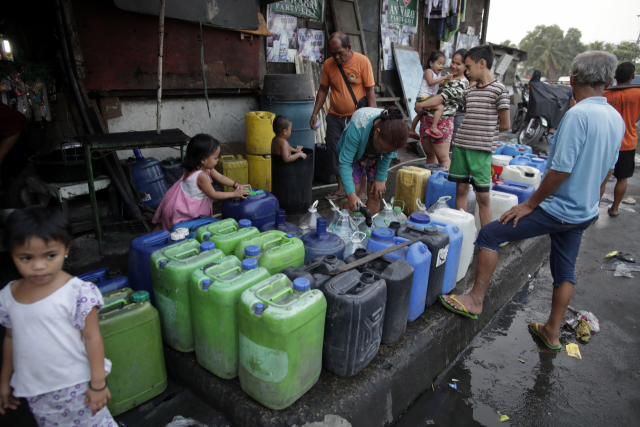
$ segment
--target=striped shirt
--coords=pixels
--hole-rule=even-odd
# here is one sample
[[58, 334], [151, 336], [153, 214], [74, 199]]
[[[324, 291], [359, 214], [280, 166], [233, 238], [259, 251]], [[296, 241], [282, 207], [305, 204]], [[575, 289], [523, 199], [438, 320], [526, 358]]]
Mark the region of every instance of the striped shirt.
[[456, 135], [452, 145], [467, 149], [491, 152], [496, 147], [499, 133], [499, 120], [498, 111], [510, 108], [510, 99], [508, 91], [502, 83], [495, 81], [480, 89], [477, 85], [469, 87], [463, 95], [460, 104], [466, 108], [466, 115]]

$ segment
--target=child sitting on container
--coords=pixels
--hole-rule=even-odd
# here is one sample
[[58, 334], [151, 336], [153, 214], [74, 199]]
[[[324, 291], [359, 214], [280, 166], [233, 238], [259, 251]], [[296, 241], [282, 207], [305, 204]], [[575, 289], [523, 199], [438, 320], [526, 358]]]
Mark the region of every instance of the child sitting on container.
[[[189, 141], [182, 166], [185, 171], [182, 177], [168, 190], [157, 209], [152, 221], [156, 226], [154, 231], [171, 229], [174, 224], [187, 220], [192, 220], [199, 217], [212, 215], [212, 199], [221, 200], [239, 197], [244, 199], [248, 194], [248, 185], [239, 184], [215, 170], [220, 154], [220, 143], [210, 135], [204, 134], [197, 134]], [[213, 180], [235, 189], [231, 192], [216, 191], [211, 184]]]
[[3, 244], [11, 255], [14, 263], [22, 278], [6, 285], [0, 292], [0, 324], [6, 328], [3, 347], [3, 359], [0, 377], [0, 414], [4, 415], [7, 409], [17, 410], [21, 398], [25, 398], [39, 426], [117, 426], [106, 406], [111, 397], [106, 378], [111, 368], [111, 362], [106, 358], [97, 314], [104, 304], [103, 297], [95, 285], [72, 276], [62, 269], [72, 241], [70, 223], [60, 210], [39, 206], [32, 206], [12, 213], [5, 224]]
[[[422, 102], [438, 94], [439, 84], [453, 77], [450, 73], [444, 76], [440, 76], [445, 65], [446, 57], [442, 51], [433, 51], [428, 60], [429, 68], [425, 70], [420, 88], [415, 103]], [[430, 108], [434, 110], [431, 127], [426, 129], [426, 133], [430, 136], [436, 139], [442, 138], [443, 134], [438, 128], [439, 121], [444, 111], [444, 105], [440, 104]], [[419, 138], [421, 137], [415, 131], [416, 126], [420, 123], [422, 113], [416, 115], [412, 122], [411, 129], [412, 135]]]
[[287, 140], [291, 136], [292, 122], [286, 116], [278, 115], [275, 119], [273, 125], [273, 130], [276, 136], [272, 139], [271, 150], [272, 155], [277, 155], [281, 156], [284, 162], [287, 163], [292, 162], [299, 158], [306, 159], [307, 155], [302, 152], [303, 146], [291, 147]]

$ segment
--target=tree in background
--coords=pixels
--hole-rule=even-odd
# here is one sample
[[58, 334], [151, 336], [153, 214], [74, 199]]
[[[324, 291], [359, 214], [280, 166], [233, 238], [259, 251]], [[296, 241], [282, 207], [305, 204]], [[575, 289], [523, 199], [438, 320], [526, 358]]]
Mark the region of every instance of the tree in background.
[[500, 45], [505, 46], [515, 48], [517, 49], [519, 47], [509, 39], [508, 39], [499, 44], [502, 44]]
[[640, 60], [640, 47], [636, 43], [627, 41], [628, 42], [622, 42], [616, 46], [613, 50], [614, 56], [615, 54], [619, 62], [631, 62], [637, 64]]
[[609, 52], [613, 52], [616, 47], [615, 43], [610, 43], [602, 41], [595, 41], [591, 43], [590, 43], [586, 46], [586, 50], [596, 50]]
[[520, 43], [519, 48], [528, 53], [527, 66], [532, 66], [539, 69], [544, 77], [555, 79], [563, 75], [566, 75], [570, 67], [571, 59], [585, 49], [580, 40], [581, 36], [581, 32], [574, 28], [569, 29], [566, 36], [561, 28], [555, 24], [550, 26], [542, 25], [536, 26], [533, 31], [529, 31]]

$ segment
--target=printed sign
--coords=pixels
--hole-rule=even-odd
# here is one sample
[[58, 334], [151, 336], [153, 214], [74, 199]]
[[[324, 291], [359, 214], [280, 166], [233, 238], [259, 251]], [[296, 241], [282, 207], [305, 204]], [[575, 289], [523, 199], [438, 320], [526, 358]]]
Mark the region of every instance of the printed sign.
[[437, 267], [445, 263], [446, 262], [449, 248], [449, 245], [448, 245], [438, 251], [438, 256], [436, 266]]
[[387, 22], [391, 24], [399, 24], [417, 28], [417, 14], [418, 0], [388, 0]]
[[318, 30], [305, 28], [300, 28], [298, 31], [298, 55], [303, 58], [311, 60], [321, 64], [324, 62], [324, 33], [322, 30]]
[[297, 18], [293, 16], [277, 14], [269, 12], [267, 18], [267, 27], [274, 37], [267, 37], [267, 62], [294, 62], [294, 58], [297, 52], [298, 37], [297, 36]]
[[322, 21], [323, 19], [323, 12], [324, 0], [284, 0], [270, 5], [270, 8], [273, 13], [278, 13], [310, 18]]

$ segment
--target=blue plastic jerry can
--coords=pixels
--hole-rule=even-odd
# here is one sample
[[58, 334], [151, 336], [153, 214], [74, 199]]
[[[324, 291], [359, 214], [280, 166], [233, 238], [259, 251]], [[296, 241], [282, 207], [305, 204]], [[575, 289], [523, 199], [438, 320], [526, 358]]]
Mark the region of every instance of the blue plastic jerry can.
[[511, 181], [509, 180], [505, 180], [503, 181], [499, 181], [491, 188], [495, 191], [516, 195], [518, 198], [518, 204], [523, 203], [531, 197], [535, 191], [535, 187], [533, 185]]
[[106, 268], [102, 268], [90, 272], [78, 275], [78, 278], [86, 282], [90, 282], [95, 284], [101, 292], [103, 294], [130, 287], [128, 278], [122, 275], [121, 271], [117, 269]]
[[456, 183], [452, 182], [448, 180], [449, 176], [448, 172], [437, 171], [428, 178], [425, 199], [425, 204], [427, 209], [437, 202], [440, 197], [449, 196], [450, 198], [447, 202], [447, 204], [450, 208], [455, 209], [456, 203]]

